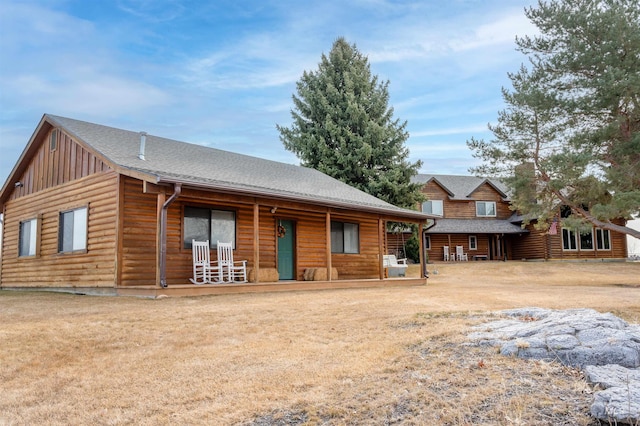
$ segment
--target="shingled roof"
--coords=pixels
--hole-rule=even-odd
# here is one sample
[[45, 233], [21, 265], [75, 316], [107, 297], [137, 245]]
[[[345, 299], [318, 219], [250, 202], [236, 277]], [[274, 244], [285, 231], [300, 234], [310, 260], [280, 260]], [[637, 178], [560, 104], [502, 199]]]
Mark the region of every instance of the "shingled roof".
[[509, 200], [508, 189], [506, 185], [498, 179], [492, 178], [487, 178], [472, 176], [448, 175], [424, 174], [418, 174], [411, 180], [415, 183], [425, 184], [434, 181], [440, 185], [448, 194], [451, 200], [472, 200], [471, 194], [482, 185], [486, 183], [493, 187], [503, 198], [505, 202]]
[[[241, 194], [248, 194], [308, 202], [333, 207], [354, 209], [426, 220], [429, 216], [417, 211], [399, 208], [326, 175], [314, 169], [267, 160], [245, 155], [151, 135], [146, 136], [144, 160], [138, 157], [140, 146], [140, 133], [53, 115], [45, 114], [38, 129], [46, 122], [65, 131], [80, 143], [85, 144], [113, 168], [120, 173], [137, 177], [159, 184], [180, 183], [184, 185]], [[34, 142], [35, 132], [30, 144]]]
[[426, 232], [429, 234], [515, 234], [524, 234], [529, 232], [525, 229], [522, 229], [519, 225], [514, 223], [511, 219], [507, 220], [469, 219], [437, 219], [434, 226], [430, 227]]

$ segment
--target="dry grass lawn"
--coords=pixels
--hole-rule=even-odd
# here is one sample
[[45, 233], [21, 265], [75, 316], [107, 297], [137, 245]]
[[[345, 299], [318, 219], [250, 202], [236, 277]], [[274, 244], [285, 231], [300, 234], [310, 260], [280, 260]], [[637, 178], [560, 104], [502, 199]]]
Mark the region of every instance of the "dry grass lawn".
[[0, 291], [0, 425], [56, 424], [221, 424], [262, 425], [325, 424], [329, 425], [392, 424], [412, 425], [433, 424], [598, 424], [587, 416], [591, 393], [580, 372], [551, 362], [533, 362], [499, 356], [494, 349], [464, 345], [470, 326], [487, 320], [495, 310], [531, 306], [563, 309], [585, 307], [612, 312], [631, 322], [640, 321], [640, 263], [567, 263], [473, 262], [431, 265], [428, 285], [420, 287], [256, 294], [184, 298], [146, 299], [78, 296], [64, 294]]

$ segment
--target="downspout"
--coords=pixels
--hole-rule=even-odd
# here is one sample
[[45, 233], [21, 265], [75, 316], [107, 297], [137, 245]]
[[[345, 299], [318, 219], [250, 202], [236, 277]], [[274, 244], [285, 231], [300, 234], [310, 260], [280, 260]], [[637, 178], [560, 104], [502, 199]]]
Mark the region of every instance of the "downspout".
[[161, 213], [160, 234], [160, 243], [161, 241], [160, 250], [160, 284], [162, 288], [166, 288], [168, 286], [166, 280], [166, 268], [167, 234], [167, 219], [169, 206], [180, 196], [182, 187], [181, 183], [174, 183], [174, 192], [169, 199], [166, 200], [162, 207]]

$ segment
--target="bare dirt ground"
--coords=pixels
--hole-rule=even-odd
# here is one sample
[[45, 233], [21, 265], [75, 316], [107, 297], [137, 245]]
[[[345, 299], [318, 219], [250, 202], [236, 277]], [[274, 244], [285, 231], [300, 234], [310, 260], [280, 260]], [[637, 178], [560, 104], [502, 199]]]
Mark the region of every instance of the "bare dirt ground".
[[470, 262], [428, 265], [431, 275], [427, 285], [417, 287], [235, 295], [209, 297], [149, 299], [77, 296], [65, 294], [0, 291], [0, 425], [65, 424], [218, 424], [265, 425], [318, 424], [335, 425], [386, 424], [418, 425], [429, 424], [598, 424], [587, 415], [592, 391], [580, 372], [552, 362], [533, 362], [499, 356], [494, 349], [467, 346], [465, 336], [472, 325], [487, 321], [496, 310], [532, 306], [560, 309], [587, 307], [612, 312], [630, 322], [640, 322], [640, 263], [568, 263]]

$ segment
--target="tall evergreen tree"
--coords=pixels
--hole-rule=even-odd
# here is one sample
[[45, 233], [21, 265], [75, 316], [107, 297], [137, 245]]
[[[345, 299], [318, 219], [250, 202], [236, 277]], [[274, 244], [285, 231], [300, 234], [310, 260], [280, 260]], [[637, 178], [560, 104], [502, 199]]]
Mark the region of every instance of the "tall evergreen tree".
[[525, 9], [525, 15], [539, 28], [540, 36], [516, 38], [517, 49], [528, 57], [530, 64], [509, 75], [514, 90], [502, 90], [507, 108], [498, 114], [498, 124], [488, 126], [495, 138], [488, 142], [472, 138], [467, 143], [477, 157], [483, 159], [483, 165], [471, 170], [476, 173], [502, 176], [514, 190], [514, 207], [530, 217], [538, 219], [539, 227], [545, 227], [560, 204], [571, 208], [573, 220], [566, 223], [571, 227], [594, 226], [620, 232], [640, 238], [640, 232], [628, 227], [613, 224], [611, 220], [621, 217], [629, 218], [640, 213], [640, 5], [637, 0], [539, 0], [538, 7]]
[[389, 107], [388, 81], [379, 84], [377, 76], [372, 76], [367, 58], [343, 38], [339, 38], [334, 43], [328, 56], [323, 54], [317, 71], [304, 72], [302, 77], [297, 83], [297, 95], [293, 95], [294, 108], [291, 112], [293, 122], [290, 127], [276, 125], [286, 149], [296, 154], [304, 166], [311, 167], [397, 206], [412, 208], [421, 200], [420, 185], [411, 183], [411, 178], [416, 175], [421, 165], [420, 161], [412, 163], [408, 160], [409, 150], [403, 145], [409, 136], [406, 130], [406, 123], [393, 118], [393, 108]]

